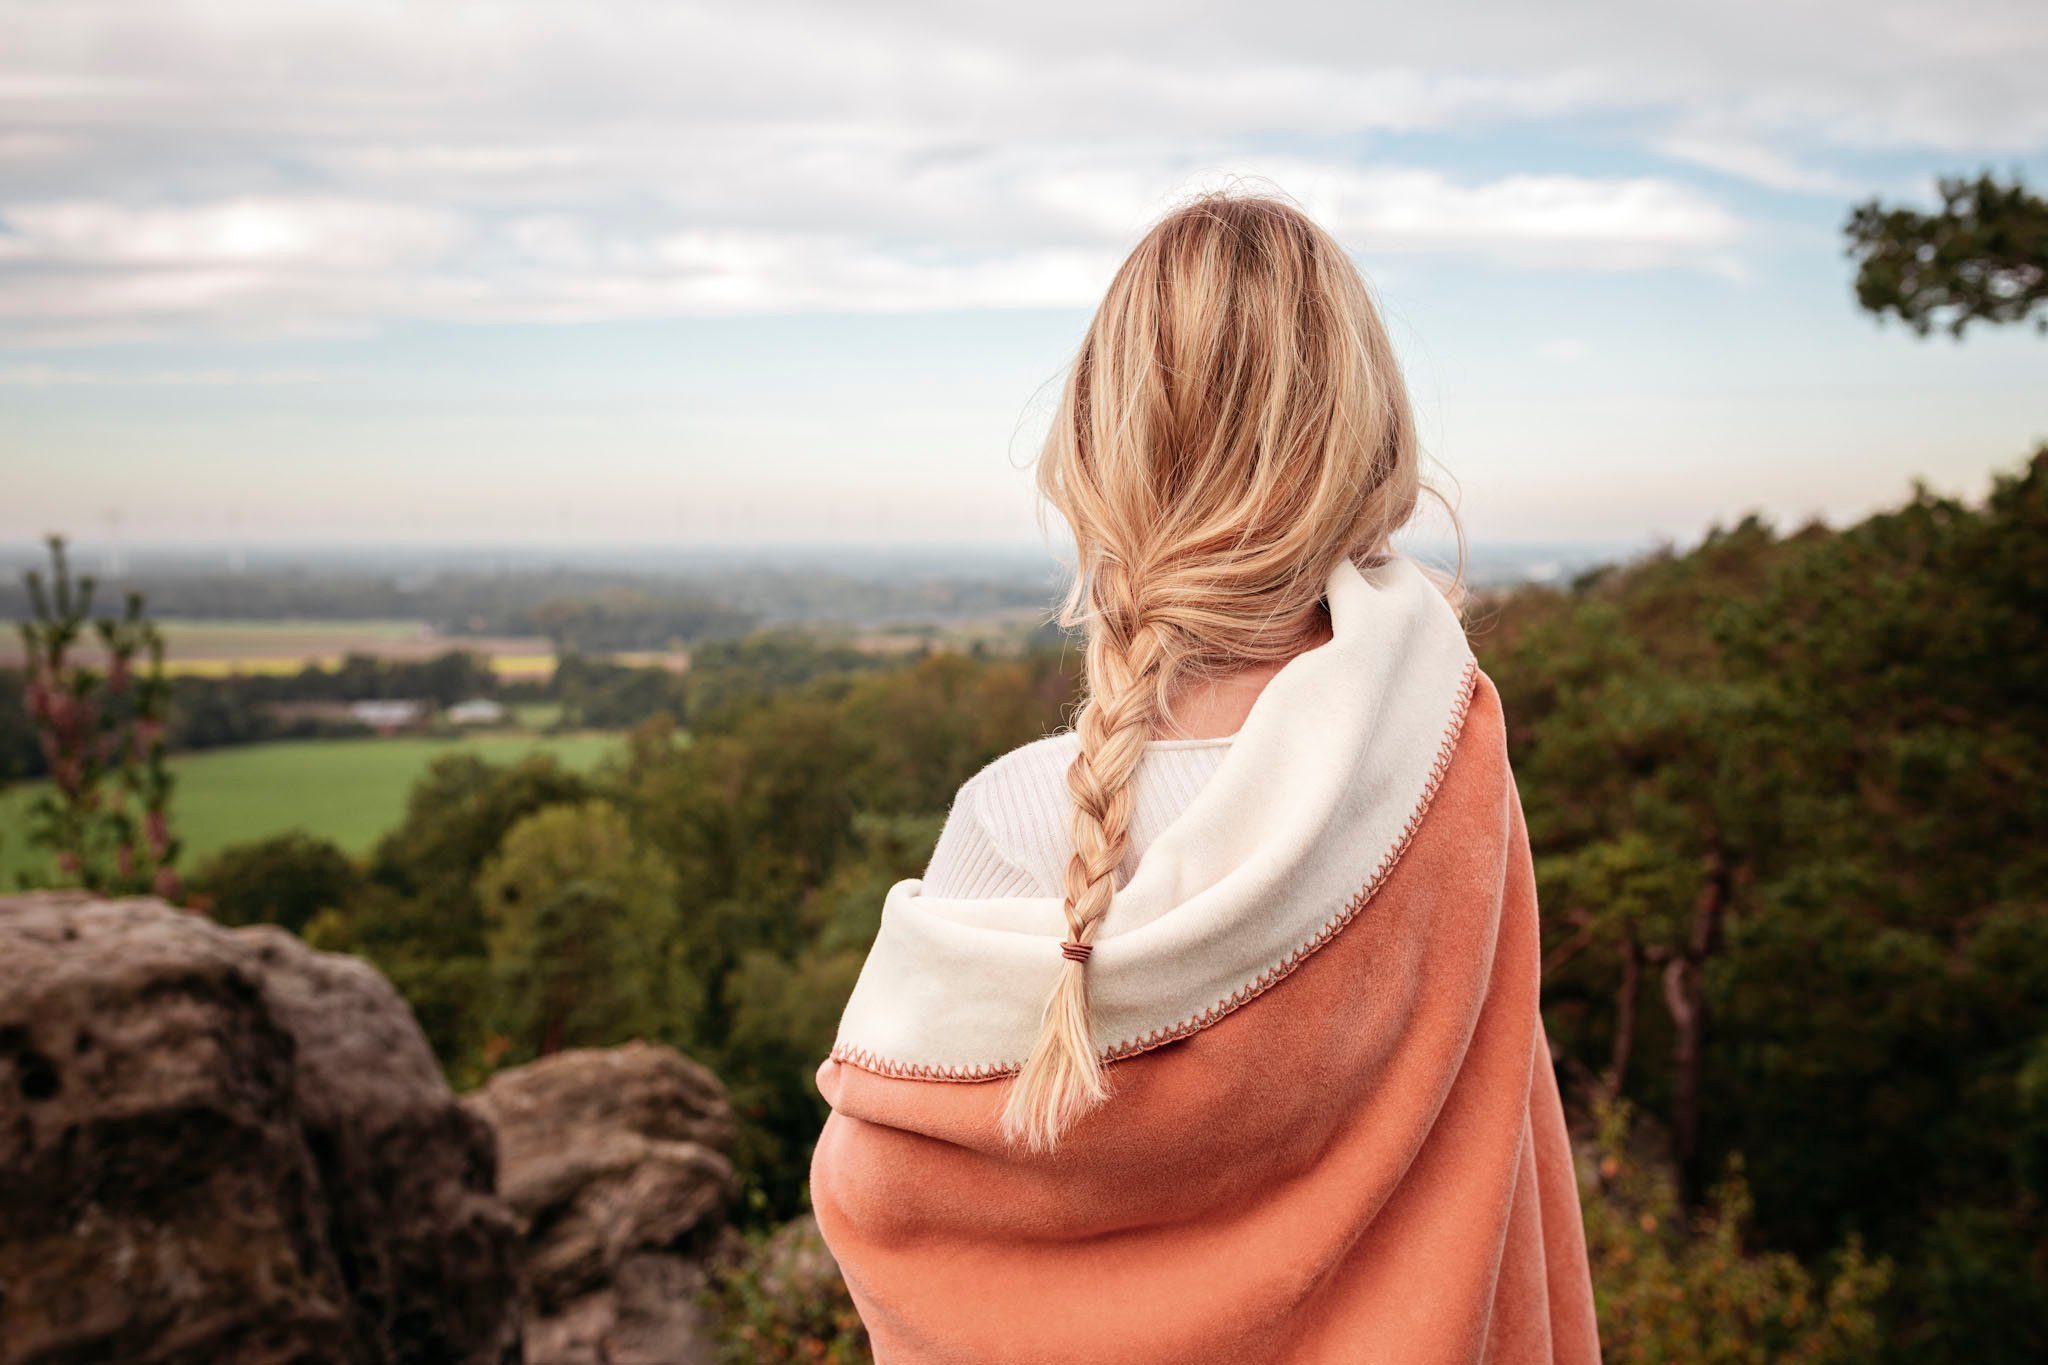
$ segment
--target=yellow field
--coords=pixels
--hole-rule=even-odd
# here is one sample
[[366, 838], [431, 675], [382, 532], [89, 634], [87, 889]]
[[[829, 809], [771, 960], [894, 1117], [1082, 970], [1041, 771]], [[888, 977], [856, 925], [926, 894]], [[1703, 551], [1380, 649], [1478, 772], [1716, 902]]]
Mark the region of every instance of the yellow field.
[[[533, 636], [475, 637], [442, 635], [419, 621], [397, 620], [317, 621], [245, 621], [169, 618], [159, 622], [166, 641], [166, 670], [170, 674], [209, 677], [287, 675], [311, 665], [334, 668], [350, 653], [395, 660], [422, 660], [453, 649], [485, 655], [498, 675], [509, 678], [545, 678], [553, 672], [555, 657], [547, 640]], [[0, 641], [0, 668], [20, 664], [20, 643], [11, 637]], [[98, 650], [90, 644], [82, 652], [89, 660]]]

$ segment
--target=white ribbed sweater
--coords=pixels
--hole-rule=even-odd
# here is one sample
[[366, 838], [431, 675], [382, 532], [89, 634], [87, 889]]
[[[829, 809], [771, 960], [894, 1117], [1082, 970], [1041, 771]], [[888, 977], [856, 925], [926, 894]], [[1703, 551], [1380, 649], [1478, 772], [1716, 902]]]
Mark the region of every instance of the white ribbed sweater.
[[[1078, 737], [1071, 730], [1035, 741], [999, 757], [964, 784], [957, 794], [923, 880], [922, 895], [966, 899], [1062, 896], [1065, 866], [1071, 855], [1071, 803], [1065, 774], [1078, 752]], [[1129, 880], [1145, 848], [1185, 810], [1220, 765], [1232, 740], [1226, 738], [1149, 741], [1132, 782], [1133, 814], [1119, 883]]]

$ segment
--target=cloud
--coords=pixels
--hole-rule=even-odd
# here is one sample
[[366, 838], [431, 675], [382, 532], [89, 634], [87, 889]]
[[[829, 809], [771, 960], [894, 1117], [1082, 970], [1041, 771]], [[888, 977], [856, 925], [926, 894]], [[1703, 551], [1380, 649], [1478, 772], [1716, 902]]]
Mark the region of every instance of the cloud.
[[[1011, 12], [906, 0], [871, 5], [566, 3], [440, 5], [179, 0], [143, 7], [92, 0], [55, 6], [0, 0], [11, 43], [0, 54], [0, 334], [15, 340], [371, 326], [387, 318], [575, 318], [815, 309], [1060, 306], [1088, 303], [1137, 229], [1177, 194], [1229, 174], [1264, 175], [1300, 198], [1357, 249], [1546, 269], [1702, 269], [1738, 277], [1751, 230], [1694, 167], [1778, 190], [1842, 195], [1855, 181], [1833, 164], [1858, 148], [2035, 149], [2048, 144], [2048, 110], [2034, 75], [2048, 55], [2048, 18], [2037, 5], [1989, 5], [1965, 23], [1937, 4], [1765, 6], [1746, 0], [1711, 6], [1430, 7], [1396, 16], [1283, 0], [1232, 17], [1152, 2], [1041, 6], [1024, 25]], [[1588, 121], [1641, 153], [1644, 169], [1461, 170], [1455, 147]]]
[[[900, 173], [887, 203], [871, 201], [867, 171], [848, 175], [836, 196], [816, 182], [828, 227], [797, 230], [775, 211], [746, 215], [743, 203], [683, 200], [633, 223], [577, 211], [461, 216], [445, 210], [359, 201], [238, 200], [164, 208], [75, 201], [17, 206], [0, 218], [0, 326], [32, 338], [146, 336], [202, 324], [247, 332], [317, 329], [387, 318], [553, 321], [753, 313], [1088, 306], [1101, 292], [1135, 229], [1177, 197], [1236, 178], [1216, 171], [1172, 174], [1149, 162], [1022, 170], [1008, 157], [954, 158], [938, 169]], [[1741, 233], [1739, 222], [1705, 196], [1662, 180], [1519, 176], [1465, 184], [1422, 169], [1341, 167], [1278, 159], [1264, 168], [1365, 258], [1398, 253], [1462, 256], [1512, 265], [1611, 271], [1688, 264], [1713, 269]]]
[[121, 266], [201, 269], [232, 265], [255, 269], [297, 265], [341, 272], [375, 270], [444, 256], [463, 236], [463, 220], [446, 210], [387, 203], [321, 199], [243, 198], [199, 205], [133, 206], [89, 200], [26, 204], [0, 209], [0, 262], [60, 266]]
[[1302, 165], [1279, 167], [1286, 183], [1302, 185], [1304, 199], [1348, 242], [1369, 251], [1445, 251], [1484, 255], [1514, 263], [1595, 269], [1635, 269], [1710, 261], [1742, 236], [1740, 220], [1705, 194], [1660, 178], [1600, 178], [1560, 175], [1516, 175], [1473, 184], [1459, 184], [1436, 172], [1416, 169], [1333, 171]]
[[1846, 177], [1802, 163], [1781, 149], [1747, 135], [1680, 129], [1656, 139], [1653, 145], [1661, 154], [1774, 189], [1845, 198], [1855, 193], [1858, 187]]
[[0, 387], [45, 389], [83, 386], [106, 387], [129, 386], [227, 388], [250, 386], [294, 385], [326, 382], [333, 377], [328, 371], [302, 368], [251, 370], [229, 368], [122, 371], [40, 365], [0, 366]]

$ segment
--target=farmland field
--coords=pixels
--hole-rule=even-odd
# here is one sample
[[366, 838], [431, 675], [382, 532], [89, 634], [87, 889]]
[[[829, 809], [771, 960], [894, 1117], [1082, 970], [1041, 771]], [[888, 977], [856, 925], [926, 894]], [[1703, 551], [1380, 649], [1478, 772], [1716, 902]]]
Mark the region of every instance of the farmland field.
[[[442, 634], [420, 621], [396, 619], [344, 620], [241, 620], [166, 618], [158, 623], [165, 636], [168, 672], [209, 676], [291, 674], [310, 664], [333, 668], [349, 653], [366, 654], [389, 660], [422, 660], [453, 649], [484, 655], [502, 677], [547, 677], [555, 662], [548, 640], [526, 636], [454, 636]], [[0, 667], [19, 666], [21, 655], [19, 641], [0, 638]], [[94, 658], [99, 650], [89, 639], [82, 652]]]
[[[504, 733], [460, 738], [411, 738], [292, 741], [178, 755], [171, 762], [178, 781], [173, 800], [174, 825], [185, 845], [180, 865], [189, 870], [220, 848], [297, 828], [331, 840], [353, 853], [362, 853], [400, 819], [409, 787], [436, 756], [467, 752], [493, 762], [510, 762], [532, 752], [550, 753], [569, 768], [588, 769], [618, 747], [618, 736], [598, 733], [545, 736]], [[43, 867], [43, 855], [25, 845], [26, 810], [39, 784], [28, 784], [0, 793], [0, 886], [12, 887], [19, 871]]]

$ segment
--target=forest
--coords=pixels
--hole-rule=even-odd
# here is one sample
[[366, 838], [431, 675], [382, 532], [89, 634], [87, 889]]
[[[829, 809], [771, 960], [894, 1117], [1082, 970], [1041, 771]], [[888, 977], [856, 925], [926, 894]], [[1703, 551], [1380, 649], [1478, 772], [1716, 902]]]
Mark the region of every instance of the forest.
[[[1901, 506], [1840, 530], [1740, 522], [1677, 550], [1589, 573], [1566, 585], [1473, 595], [1467, 618], [1477, 652], [1502, 694], [1542, 892], [1545, 1014], [1581, 1155], [1604, 1341], [1613, 1360], [2027, 1361], [2048, 1352], [2048, 719], [2048, 448], [1971, 504], [1919, 490]], [[998, 659], [951, 651], [898, 660], [797, 650], [730, 647], [694, 699], [686, 678], [632, 730], [622, 755], [586, 773], [539, 758], [504, 766], [461, 755], [441, 759], [412, 790], [404, 818], [362, 859], [300, 834], [230, 849], [202, 864], [179, 894], [224, 922], [277, 921], [317, 946], [365, 955], [402, 989], [457, 1087], [565, 1047], [659, 1038], [714, 1067], [740, 1110], [746, 1219], [764, 1228], [803, 1209], [808, 1151], [823, 1114], [813, 1082], [891, 882], [922, 870], [957, 784], [1002, 751], [1061, 725], [1075, 697], [1075, 654], [1051, 648]]]

